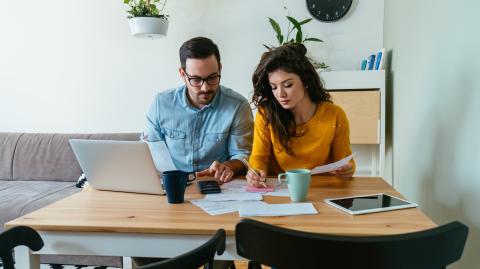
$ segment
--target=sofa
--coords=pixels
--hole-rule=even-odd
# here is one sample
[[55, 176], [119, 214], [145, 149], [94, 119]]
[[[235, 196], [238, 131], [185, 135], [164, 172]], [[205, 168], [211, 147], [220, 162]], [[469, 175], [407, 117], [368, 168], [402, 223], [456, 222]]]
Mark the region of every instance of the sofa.
[[[69, 139], [126, 140], [134, 141], [139, 139], [139, 133], [93, 134], [52, 134], [30, 133], [16, 133], [0, 132], [0, 232], [4, 230], [5, 223], [61, 199], [82, 190], [75, 185], [82, 172], [69, 144]], [[122, 257], [76, 256], [42, 255], [40, 263], [69, 264], [107, 266], [122, 267]]]

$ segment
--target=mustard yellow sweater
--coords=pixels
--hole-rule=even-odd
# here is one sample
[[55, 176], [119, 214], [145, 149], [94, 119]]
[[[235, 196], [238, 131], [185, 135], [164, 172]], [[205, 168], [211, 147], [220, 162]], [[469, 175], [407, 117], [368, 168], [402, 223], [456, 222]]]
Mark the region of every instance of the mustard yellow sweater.
[[[349, 135], [349, 124], [346, 115], [342, 109], [338, 106], [328, 102], [323, 102], [318, 105], [317, 111], [307, 123], [297, 126], [297, 134], [303, 134], [303, 136], [291, 138], [293, 151], [295, 156], [289, 155], [281, 144], [279, 139], [275, 136], [271, 125], [266, 126], [266, 118], [257, 112], [254, 128], [254, 137], [252, 153], [249, 161], [254, 169], [262, 169], [270, 174], [274, 174], [291, 169], [302, 168], [312, 169], [317, 166], [326, 164], [337, 161], [351, 154]], [[351, 163], [355, 167], [353, 159]]]

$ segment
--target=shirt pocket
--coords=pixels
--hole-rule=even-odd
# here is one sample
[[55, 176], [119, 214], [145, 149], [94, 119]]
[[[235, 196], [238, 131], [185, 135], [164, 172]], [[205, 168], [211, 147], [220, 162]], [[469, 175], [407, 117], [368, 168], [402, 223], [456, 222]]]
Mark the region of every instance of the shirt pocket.
[[206, 151], [211, 152], [216, 154], [214, 155], [222, 155], [228, 152], [228, 148], [227, 141], [228, 136], [227, 133], [206, 133], [205, 135], [205, 139], [203, 147]]
[[165, 141], [167, 146], [169, 150], [171, 155], [178, 154], [185, 155], [186, 153], [185, 140], [186, 142], [186, 132], [184, 131], [165, 128], [164, 127], [163, 132], [165, 137]]

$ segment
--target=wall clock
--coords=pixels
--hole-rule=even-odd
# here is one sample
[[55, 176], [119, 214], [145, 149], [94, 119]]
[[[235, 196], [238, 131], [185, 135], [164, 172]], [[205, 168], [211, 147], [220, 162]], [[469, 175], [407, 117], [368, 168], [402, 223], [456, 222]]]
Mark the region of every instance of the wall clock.
[[327, 22], [331, 22], [336, 21], [346, 15], [352, 4], [352, 0], [306, 0], [306, 4], [309, 11], [312, 16], [321, 21]]

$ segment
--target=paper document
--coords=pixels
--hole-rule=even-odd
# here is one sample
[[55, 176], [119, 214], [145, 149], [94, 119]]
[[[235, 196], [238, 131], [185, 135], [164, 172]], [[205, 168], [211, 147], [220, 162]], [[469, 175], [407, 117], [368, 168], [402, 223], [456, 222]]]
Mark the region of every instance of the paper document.
[[245, 204], [257, 206], [260, 204], [266, 204], [261, 201], [220, 201], [222, 202], [214, 201], [209, 201], [202, 199], [198, 200], [190, 200], [191, 203], [199, 207], [203, 210], [210, 215], [217, 215], [234, 212], [238, 211], [239, 206]]
[[326, 165], [318, 166], [311, 170], [312, 175], [313, 174], [324, 173], [336, 170], [337, 169], [342, 166], [346, 165], [353, 157], [355, 153], [354, 153], [349, 156], [334, 163], [331, 163]]
[[240, 205], [239, 210], [239, 217], [262, 216], [285, 216], [292, 215], [315, 214], [319, 214], [315, 208], [312, 203], [292, 203], [288, 204], [244, 204]]
[[232, 192], [233, 193], [225, 193], [211, 194], [207, 194], [204, 199], [204, 200], [211, 201], [261, 201], [263, 196], [259, 193], [250, 193], [243, 191], [245, 192], [240, 193], [240, 192], [236, 193]]
[[235, 179], [221, 185], [222, 193], [239, 192], [245, 192], [245, 189], [248, 185], [247, 181], [244, 179]]
[[147, 142], [148, 145], [156, 168], [159, 172], [171, 170], [176, 170], [176, 168], [164, 141], [157, 141], [155, 142]]
[[262, 193], [263, 195], [270, 196], [279, 196], [288, 197], [290, 196], [287, 183], [283, 182], [283, 183], [278, 182], [278, 179], [276, 178], [268, 178], [267, 181], [267, 186], [275, 186], [274, 190], [275, 191]]

